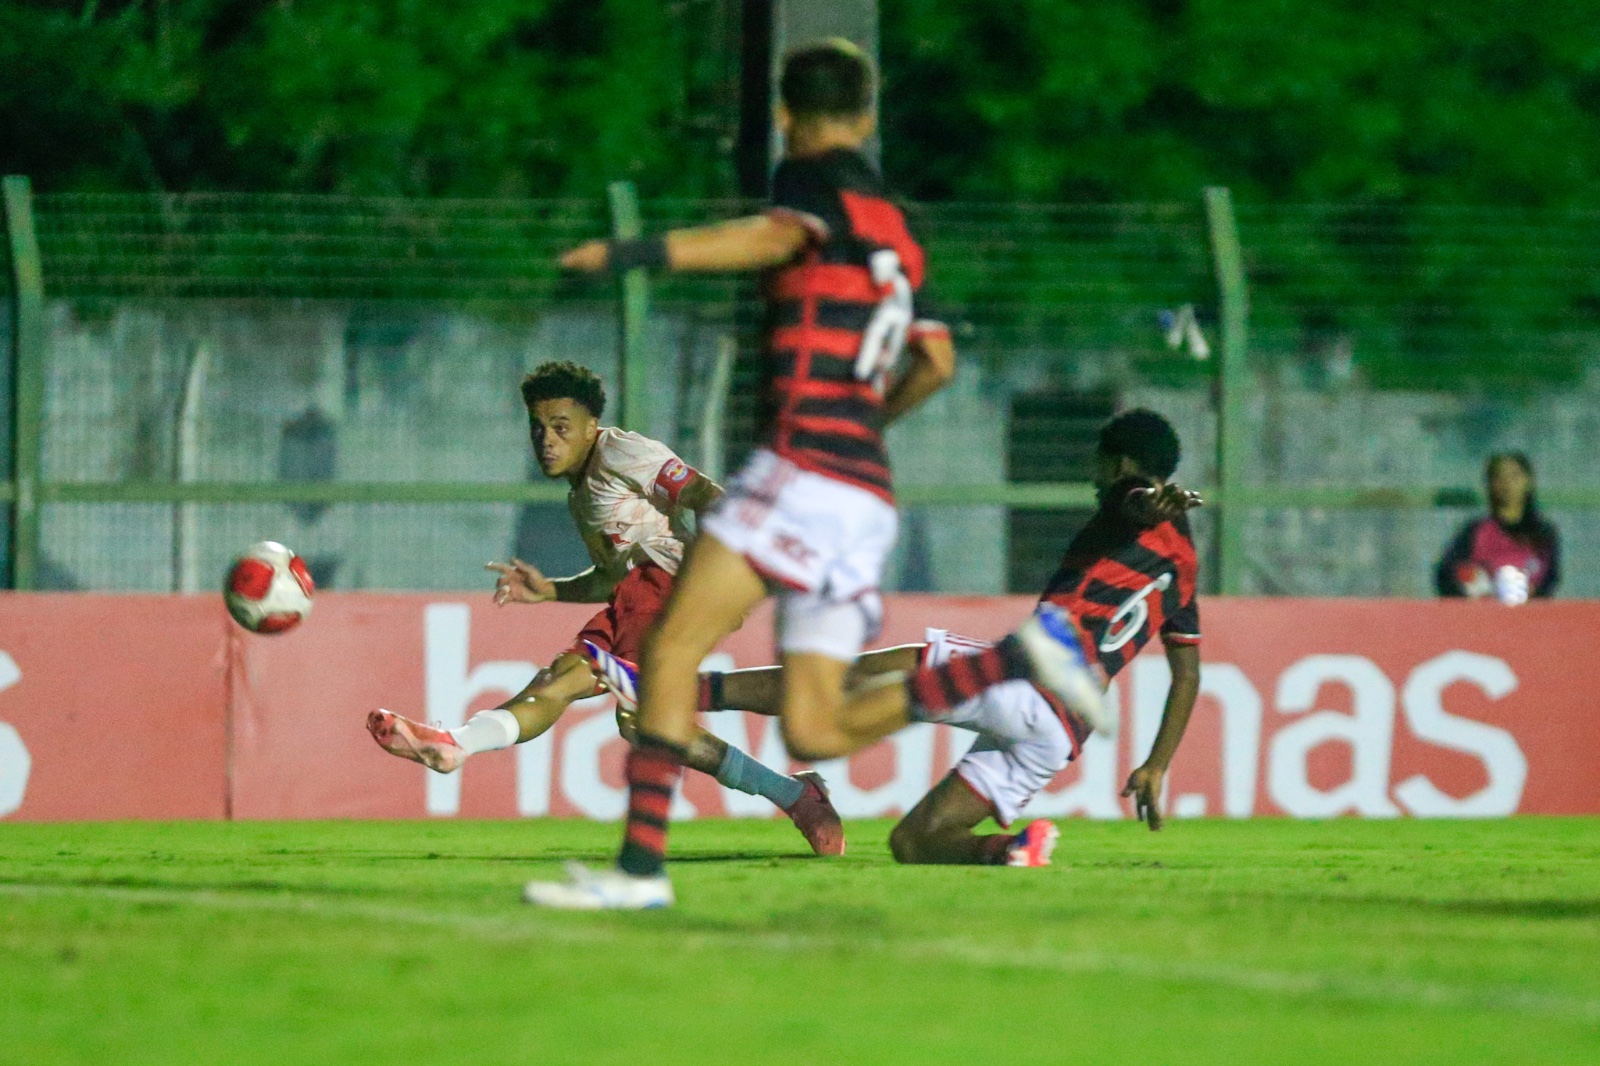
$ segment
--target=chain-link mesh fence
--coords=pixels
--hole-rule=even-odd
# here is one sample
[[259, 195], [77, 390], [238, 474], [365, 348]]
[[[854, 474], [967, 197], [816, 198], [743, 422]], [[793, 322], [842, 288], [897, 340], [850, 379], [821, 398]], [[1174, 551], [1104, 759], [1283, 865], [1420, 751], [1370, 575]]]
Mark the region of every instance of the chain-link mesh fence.
[[[569, 357], [618, 382], [618, 308], [610, 285], [560, 275], [555, 251], [608, 228], [605, 201], [411, 201], [272, 196], [40, 196], [35, 203], [50, 317], [43, 480], [63, 488], [44, 509], [42, 583], [55, 588], [210, 588], [233, 553], [262, 536], [283, 539], [309, 557], [322, 584], [336, 588], [474, 588], [485, 560], [518, 551], [558, 573], [584, 563], [559, 491], [531, 468], [517, 381], [539, 361]], [[1244, 481], [1253, 491], [1300, 490], [1296, 506], [1253, 507], [1246, 522], [1247, 590], [1304, 594], [1426, 594], [1434, 557], [1467, 511], [1469, 505], [1487, 452], [1514, 447], [1530, 452], [1549, 500], [1588, 503], [1600, 485], [1586, 458], [1600, 452], [1599, 216], [1320, 208], [1252, 208], [1239, 212], [1252, 298]], [[930, 251], [930, 297], [954, 323], [963, 364], [955, 384], [890, 434], [905, 523], [890, 582], [900, 589], [984, 593], [1038, 588], [1086, 512], [1083, 492], [1047, 493], [1028, 507], [1005, 507], [1003, 487], [1085, 482], [1098, 423], [1121, 406], [1150, 405], [1172, 418], [1186, 445], [1178, 477], [1200, 487], [1216, 484], [1216, 300], [1206, 216], [1195, 204], [1132, 206], [937, 205], [913, 209]], [[673, 276], [655, 281], [649, 330], [651, 430], [688, 459], [725, 472], [754, 441], [760, 303], [751, 279]], [[1570, 558], [1566, 593], [1600, 593], [1583, 560], [1597, 557], [1584, 510], [1555, 508]], [[748, 204], [666, 201], [643, 205], [650, 228], [731, 216]], [[305, 482], [364, 488], [329, 502], [278, 502], [254, 490]], [[717, 365], [734, 353], [731, 395], [718, 431]], [[101, 487], [188, 484], [158, 501]], [[1213, 542], [1213, 517], [1202, 511], [1196, 530], [1205, 559]], [[1320, 489], [1373, 489], [1365, 500]], [[230, 503], [214, 484], [243, 487]]]

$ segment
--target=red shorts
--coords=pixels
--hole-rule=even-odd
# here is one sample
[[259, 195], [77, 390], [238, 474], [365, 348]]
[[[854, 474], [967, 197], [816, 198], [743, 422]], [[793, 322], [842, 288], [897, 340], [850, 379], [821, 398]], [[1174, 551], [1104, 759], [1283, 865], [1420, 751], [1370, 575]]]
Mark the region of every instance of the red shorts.
[[583, 654], [582, 641], [590, 641], [602, 649], [636, 664], [639, 660], [644, 636], [662, 613], [673, 582], [673, 576], [655, 563], [645, 563], [635, 567], [618, 583], [606, 608], [594, 616], [579, 634], [573, 648], [578, 654]]

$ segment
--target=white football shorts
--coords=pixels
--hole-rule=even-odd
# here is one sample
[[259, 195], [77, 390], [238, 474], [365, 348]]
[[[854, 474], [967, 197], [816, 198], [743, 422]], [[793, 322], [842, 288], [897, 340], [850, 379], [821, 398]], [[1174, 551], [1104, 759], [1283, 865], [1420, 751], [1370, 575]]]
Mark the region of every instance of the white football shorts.
[[898, 517], [892, 505], [867, 490], [801, 468], [765, 449], [754, 452], [702, 525], [702, 532], [743, 556], [769, 583], [779, 588], [778, 645], [782, 652], [813, 652], [850, 663], [877, 634], [882, 624], [881, 577], [898, 532]]
[[[959, 705], [941, 722], [979, 734], [977, 741], [952, 771], [993, 808], [997, 822], [1008, 827], [1031, 799], [1068, 765], [1073, 755], [1072, 742], [1067, 730], [1048, 702], [1028, 680], [1001, 682]], [[931, 628], [926, 633], [927, 645], [922, 664], [937, 667], [956, 655], [973, 654], [989, 644]]]

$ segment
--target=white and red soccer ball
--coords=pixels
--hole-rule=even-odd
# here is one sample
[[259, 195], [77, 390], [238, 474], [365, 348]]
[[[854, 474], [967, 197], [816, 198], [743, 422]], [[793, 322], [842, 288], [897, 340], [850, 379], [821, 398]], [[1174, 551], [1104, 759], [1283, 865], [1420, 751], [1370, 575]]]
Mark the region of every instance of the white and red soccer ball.
[[311, 612], [314, 583], [304, 561], [284, 545], [273, 541], [262, 541], [252, 546], [235, 560], [228, 574], [223, 596], [230, 614], [241, 626], [253, 632], [266, 634], [281, 633], [298, 625]]

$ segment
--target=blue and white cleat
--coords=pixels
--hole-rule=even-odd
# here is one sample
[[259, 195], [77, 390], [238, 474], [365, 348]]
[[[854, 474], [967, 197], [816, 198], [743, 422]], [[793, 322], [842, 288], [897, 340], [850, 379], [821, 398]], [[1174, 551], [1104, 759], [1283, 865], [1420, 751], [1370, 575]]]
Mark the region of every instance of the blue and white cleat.
[[606, 685], [615, 697], [620, 708], [625, 711], [633, 711], [638, 709], [638, 668], [633, 664], [599, 647], [590, 641], [584, 639], [583, 644]]
[[1033, 680], [1054, 693], [1095, 732], [1109, 739], [1115, 738], [1118, 727], [1118, 715], [1114, 706], [1107, 707], [1101, 688], [1084, 655], [1075, 625], [1067, 612], [1055, 604], [1043, 603], [1016, 634], [1032, 666]]
[[568, 880], [560, 882], [527, 882], [523, 892], [524, 902], [547, 908], [569, 910], [640, 910], [665, 908], [674, 905], [675, 899], [670, 880], [664, 875], [637, 878], [614, 867], [593, 871], [579, 863], [568, 862], [566, 866]]

